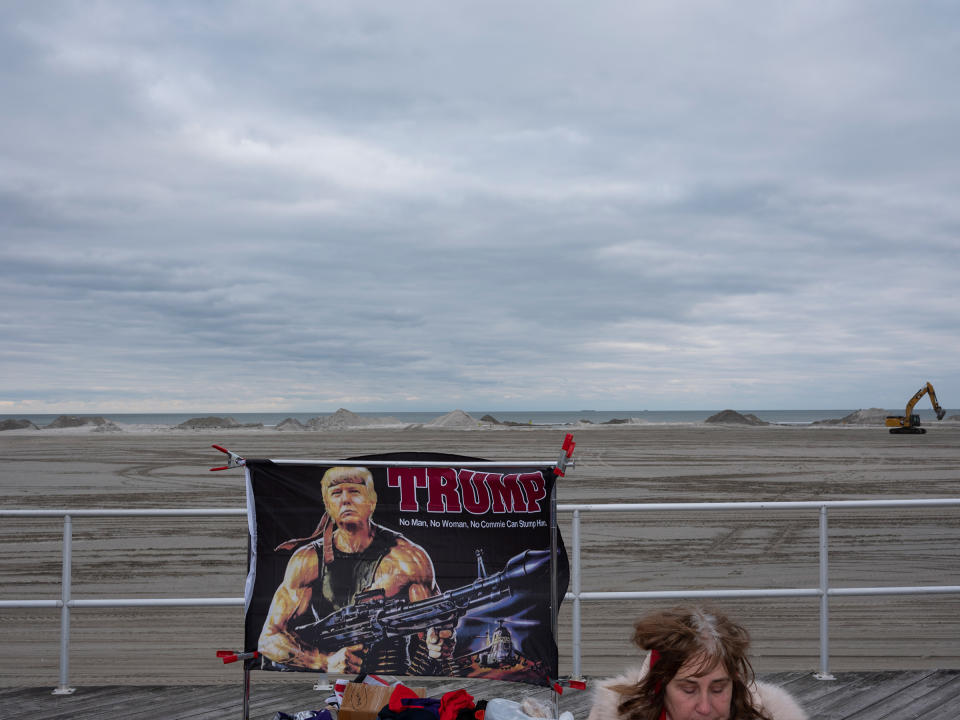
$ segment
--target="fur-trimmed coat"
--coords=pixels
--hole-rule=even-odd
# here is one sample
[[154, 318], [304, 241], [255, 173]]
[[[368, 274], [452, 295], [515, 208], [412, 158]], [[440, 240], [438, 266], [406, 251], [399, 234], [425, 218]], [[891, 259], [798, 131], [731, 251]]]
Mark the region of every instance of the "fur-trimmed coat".
[[[632, 668], [619, 676], [600, 681], [595, 687], [593, 702], [588, 720], [621, 720], [617, 709], [622, 696], [610, 687], [637, 685], [649, 670], [649, 655], [640, 668]], [[757, 681], [751, 688], [754, 704], [774, 720], [808, 720], [808, 716], [791, 695], [781, 687], [763, 682]]]

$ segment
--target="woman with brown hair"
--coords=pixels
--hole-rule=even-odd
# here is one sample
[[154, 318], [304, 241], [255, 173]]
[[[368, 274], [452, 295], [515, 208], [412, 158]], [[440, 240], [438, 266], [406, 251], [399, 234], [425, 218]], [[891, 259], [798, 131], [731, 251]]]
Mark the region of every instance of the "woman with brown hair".
[[588, 720], [807, 720], [807, 715], [786, 691], [776, 686], [754, 680], [752, 667], [747, 657], [749, 638], [747, 631], [721, 613], [697, 607], [682, 607], [651, 613], [635, 622], [633, 642], [648, 653], [642, 666], [618, 677], [603, 681], [598, 688]]

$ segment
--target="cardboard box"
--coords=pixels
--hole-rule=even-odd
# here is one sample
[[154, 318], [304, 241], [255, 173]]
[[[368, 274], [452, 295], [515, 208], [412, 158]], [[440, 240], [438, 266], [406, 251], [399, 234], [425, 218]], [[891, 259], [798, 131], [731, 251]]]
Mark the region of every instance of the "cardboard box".
[[[393, 687], [352, 682], [347, 684], [338, 715], [338, 720], [375, 720], [381, 709], [389, 704], [389, 700], [393, 691]], [[420, 697], [425, 697], [426, 689], [413, 687], [411, 689]]]

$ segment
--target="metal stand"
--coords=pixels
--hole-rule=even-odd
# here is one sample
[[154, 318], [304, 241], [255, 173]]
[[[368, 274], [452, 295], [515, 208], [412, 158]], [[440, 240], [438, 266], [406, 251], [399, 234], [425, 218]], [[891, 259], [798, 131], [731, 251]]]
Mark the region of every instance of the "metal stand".
[[260, 656], [257, 651], [245, 652], [239, 652], [227, 650], [218, 650], [217, 655], [224, 664], [240, 661], [244, 662], [243, 696], [242, 709], [242, 720], [249, 720], [250, 673], [250, 670], [246, 661]]
[[250, 671], [245, 665], [244, 670], [244, 684], [242, 710], [242, 720], [249, 720], [249, 710], [250, 688]]
[[[558, 635], [559, 593], [557, 571], [558, 538], [557, 505], [556, 499], [557, 483], [554, 483], [550, 499], [550, 540], [551, 562], [551, 594], [550, 601], [551, 611], [552, 633], [555, 643]], [[562, 450], [554, 471], [557, 478], [564, 477], [566, 468], [574, 464], [571, 458], [575, 447], [572, 434], [566, 434]], [[560, 718], [560, 696], [562, 692], [562, 687], [558, 678], [553, 687], [554, 691], [553, 700], [554, 718]]]
[[[557, 638], [558, 628], [558, 600], [557, 553], [558, 546], [557, 539], [558, 529], [557, 525], [556, 498], [556, 483], [554, 483], [550, 500], [550, 526], [551, 574], [551, 613], [552, 633], [555, 643]], [[559, 718], [560, 710], [560, 692], [556, 692], [559, 686], [555, 686], [553, 697], [554, 718]]]

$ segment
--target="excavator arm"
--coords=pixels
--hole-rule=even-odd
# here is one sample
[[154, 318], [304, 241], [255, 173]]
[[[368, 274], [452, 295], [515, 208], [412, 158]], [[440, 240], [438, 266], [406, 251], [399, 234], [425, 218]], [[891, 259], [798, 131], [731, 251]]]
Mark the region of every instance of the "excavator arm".
[[933, 386], [928, 381], [926, 388], [938, 421], [942, 420], [946, 413], [946, 410], [939, 405]]

